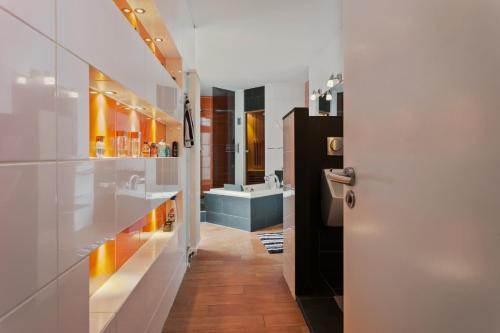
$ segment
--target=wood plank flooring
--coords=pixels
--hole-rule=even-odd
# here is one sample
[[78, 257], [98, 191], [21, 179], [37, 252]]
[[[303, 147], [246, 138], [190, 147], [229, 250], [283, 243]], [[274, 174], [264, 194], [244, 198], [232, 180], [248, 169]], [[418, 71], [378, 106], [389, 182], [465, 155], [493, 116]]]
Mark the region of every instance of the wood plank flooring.
[[[163, 330], [164, 333], [303, 333], [309, 332], [300, 310], [291, 295], [282, 274], [282, 254], [268, 254], [257, 238], [256, 234], [202, 222], [201, 231], [202, 238], [197, 254], [193, 259], [191, 267], [187, 272]], [[264, 230], [267, 231], [281, 231], [281, 226]]]

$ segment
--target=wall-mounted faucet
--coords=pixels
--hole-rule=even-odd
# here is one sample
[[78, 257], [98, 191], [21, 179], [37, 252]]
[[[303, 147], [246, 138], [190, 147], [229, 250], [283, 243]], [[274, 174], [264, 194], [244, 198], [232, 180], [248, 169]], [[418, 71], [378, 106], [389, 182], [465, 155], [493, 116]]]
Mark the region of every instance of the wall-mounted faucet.
[[130, 190], [137, 190], [137, 185], [140, 184], [144, 184], [145, 182], [145, 178], [137, 175], [132, 175], [129, 180], [127, 184], [127, 188]]

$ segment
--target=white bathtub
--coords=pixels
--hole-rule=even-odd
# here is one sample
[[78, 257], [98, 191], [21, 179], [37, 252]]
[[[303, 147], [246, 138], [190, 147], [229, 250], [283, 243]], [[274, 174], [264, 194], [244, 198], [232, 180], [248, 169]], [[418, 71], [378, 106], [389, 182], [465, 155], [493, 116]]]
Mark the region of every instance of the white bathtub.
[[282, 194], [283, 192], [282, 188], [277, 189], [273, 189], [267, 184], [257, 184], [244, 186], [243, 185], [244, 191], [234, 191], [226, 190], [223, 188], [215, 188], [205, 192], [206, 193], [222, 195], [237, 197], [244, 198], [258, 198], [271, 195]]
[[244, 191], [234, 191], [218, 188], [205, 192], [204, 205], [206, 212], [206, 221], [212, 223], [248, 231], [253, 231], [283, 223], [283, 193], [282, 189], [272, 189], [266, 184], [259, 184], [244, 187]]

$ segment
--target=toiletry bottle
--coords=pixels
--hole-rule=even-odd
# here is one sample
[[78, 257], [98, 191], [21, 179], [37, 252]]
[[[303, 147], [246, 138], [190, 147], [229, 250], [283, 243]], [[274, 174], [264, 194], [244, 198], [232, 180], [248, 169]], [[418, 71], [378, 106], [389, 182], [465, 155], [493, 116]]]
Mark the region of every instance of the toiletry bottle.
[[128, 154], [128, 136], [126, 131], [117, 131], [116, 133], [117, 153], [118, 157], [126, 157]]
[[100, 159], [101, 159], [104, 157], [105, 151], [104, 136], [97, 136], [96, 139], [95, 147], [96, 157]]
[[170, 157], [172, 156], [172, 152], [171, 147], [169, 144], [166, 144], [166, 157]]
[[158, 156], [158, 152], [156, 143], [152, 142], [150, 146], [150, 156], [152, 157], [156, 157]]
[[175, 140], [172, 144], [172, 156], [174, 157], [178, 157], [178, 144]]
[[130, 132], [130, 148], [131, 156], [135, 158], [139, 157], [140, 155], [140, 140], [139, 136], [140, 136], [139, 132]]
[[162, 138], [158, 144], [158, 157], [167, 157], [166, 152], [166, 144], [164, 140]]
[[149, 157], [151, 156], [150, 151], [150, 147], [148, 143], [148, 142], [145, 141], [143, 145], [142, 152], [142, 156], [145, 157]]

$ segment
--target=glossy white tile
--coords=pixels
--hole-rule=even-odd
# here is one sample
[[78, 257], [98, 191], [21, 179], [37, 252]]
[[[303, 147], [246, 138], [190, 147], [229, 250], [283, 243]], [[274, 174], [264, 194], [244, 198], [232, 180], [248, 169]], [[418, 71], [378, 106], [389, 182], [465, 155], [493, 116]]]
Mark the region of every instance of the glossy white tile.
[[57, 221], [56, 194], [56, 163], [43, 163], [41, 164], [26, 164], [4, 165], [0, 166], [0, 214], [1, 218], [0, 229], [0, 251], [2, 259], [0, 266], [0, 316], [20, 303], [49, 282], [57, 275]]
[[135, 159], [130, 158], [126, 159], [120, 159], [116, 160], [116, 200], [117, 214], [116, 219], [117, 223], [117, 233], [128, 227], [144, 216], [148, 211], [146, 200], [146, 186], [145, 159]]
[[8, 314], [0, 319], [0, 332], [5, 333], [51, 333], [58, 332], [58, 311], [57, 288], [57, 282], [54, 281], [21, 304]]
[[55, 160], [56, 152], [55, 73], [55, 44], [45, 37], [4, 11], [0, 10], [0, 39], [5, 46], [0, 53], [0, 132], [2, 136], [0, 143], [0, 161], [22, 161]]
[[89, 82], [89, 66], [69, 52], [60, 47], [57, 47], [57, 100], [56, 104], [57, 114], [57, 160], [83, 159], [89, 157], [89, 96], [88, 92]]
[[89, 265], [89, 260], [87, 257], [58, 278], [58, 297], [59, 317], [58, 332], [85, 333], [89, 333], [89, 304], [88, 287]]
[[106, 240], [115, 236], [115, 160], [92, 160], [94, 161], [68, 162], [58, 162], [58, 180], [57, 185], [59, 202], [58, 206], [59, 254], [59, 272], [64, 271], [86, 256], [100, 244]]
[[31, 1], [9, 0], [0, 0], [0, 8], [3, 8], [41, 32], [51, 38], [55, 40], [55, 0], [41, 0]]

